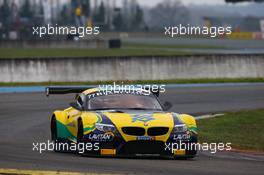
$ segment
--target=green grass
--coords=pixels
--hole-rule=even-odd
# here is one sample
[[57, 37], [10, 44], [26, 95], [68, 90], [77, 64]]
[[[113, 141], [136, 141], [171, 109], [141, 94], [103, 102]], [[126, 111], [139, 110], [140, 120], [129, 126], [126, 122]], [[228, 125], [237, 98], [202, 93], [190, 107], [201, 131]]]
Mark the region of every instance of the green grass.
[[232, 142], [232, 148], [242, 149], [247, 150], [264, 151], [264, 109], [258, 109], [260, 110], [242, 111], [238, 112], [228, 113], [223, 116], [218, 117], [209, 119], [203, 119], [198, 121], [199, 135], [200, 143], [206, 142], [209, 143], [221, 143], [219, 142], [225, 143]]
[[8, 83], [0, 82], [0, 86], [39, 86], [58, 85], [89, 85], [108, 84], [113, 84], [113, 82], [115, 82], [118, 84], [124, 83], [125, 84], [188, 84], [207, 83], [256, 83], [262, 83], [264, 82], [264, 78], [220, 78], [216, 79], [184, 79], [164, 80], [149, 80], [133, 81], [127, 80], [121, 81], [106, 81], [86, 82], [37, 82], [30, 82], [24, 83], [14, 82]]
[[187, 52], [173, 51], [168, 51], [160, 49], [145, 48], [143, 49], [138, 48], [132, 49], [127, 48], [117, 49], [29, 49], [9, 48], [0, 48], [0, 58], [37, 58], [58, 57], [91, 57], [112, 56], [164, 56], [181, 55], [188, 54]]
[[123, 44], [124, 48], [151, 48], [168, 49], [227, 49], [227, 48], [223, 46], [219, 47], [221, 46], [204, 45], [181, 45], [165, 44], [152, 44], [144, 43], [128, 42], [124, 42]]
[[91, 57], [112, 56], [165, 56], [184, 55], [188, 55], [192, 53], [178, 50], [180, 49], [223, 49], [224, 47], [209, 46], [201, 45], [172, 45], [152, 44], [136, 43], [132, 43], [124, 42], [122, 49], [66, 49], [68, 48], [60, 49], [56, 48], [52, 49], [32, 48], [28, 49], [16, 48], [0, 48], [0, 58], [36, 58], [59, 57]]

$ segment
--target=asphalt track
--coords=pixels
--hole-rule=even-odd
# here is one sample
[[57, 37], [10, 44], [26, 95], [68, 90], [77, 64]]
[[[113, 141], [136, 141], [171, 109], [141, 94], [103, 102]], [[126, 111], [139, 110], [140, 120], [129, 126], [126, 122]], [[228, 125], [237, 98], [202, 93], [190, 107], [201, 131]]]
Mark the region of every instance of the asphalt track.
[[[69, 153], [63, 153], [45, 152], [40, 154], [36, 151], [32, 151], [33, 146], [32, 142], [46, 142], [49, 138], [49, 121], [51, 113], [55, 109], [62, 109], [70, 102], [74, 95], [56, 96], [45, 97], [44, 93], [19, 93], [13, 94], [5, 93], [0, 95], [0, 168], [11, 168], [26, 169], [49, 170], [76, 171], [85, 172], [104, 173], [139, 174], [231, 174], [229, 175], [242, 174], [248, 175], [257, 174], [263, 174], [264, 170], [264, 157], [259, 157], [233, 153], [233, 152], [213, 154], [207, 153], [200, 153], [198, 157], [193, 160], [144, 159], [134, 158], [135, 159], [123, 158], [101, 158], [81, 157], [77, 155]], [[264, 84], [254, 85], [203, 87], [181, 87], [168, 89], [166, 93], [161, 95], [162, 101], [169, 101], [174, 104], [173, 111], [196, 114], [207, 113], [214, 113], [244, 109], [264, 108]]]

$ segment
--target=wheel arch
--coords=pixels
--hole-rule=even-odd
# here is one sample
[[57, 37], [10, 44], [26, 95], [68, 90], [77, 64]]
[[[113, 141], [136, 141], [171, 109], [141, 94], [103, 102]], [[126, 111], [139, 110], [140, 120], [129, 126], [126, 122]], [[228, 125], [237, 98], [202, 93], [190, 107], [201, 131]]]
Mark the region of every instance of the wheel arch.
[[190, 130], [196, 133], [197, 133], [197, 126], [195, 118], [193, 116], [186, 114], [181, 114], [180, 117], [181, 120], [186, 124], [189, 129]]
[[51, 123], [54, 118], [56, 121], [56, 127], [57, 133], [57, 137], [61, 139], [67, 139], [69, 134], [68, 133], [66, 126], [67, 118], [68, 116], [66, 112], [62, 111], [55, 111], [52, 115], [51, 119]]

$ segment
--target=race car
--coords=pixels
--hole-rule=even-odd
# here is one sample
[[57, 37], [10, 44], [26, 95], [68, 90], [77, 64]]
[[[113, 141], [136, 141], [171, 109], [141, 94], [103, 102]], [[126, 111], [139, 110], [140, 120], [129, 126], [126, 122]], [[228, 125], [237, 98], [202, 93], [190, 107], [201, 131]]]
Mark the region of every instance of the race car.
[[[197, 128], [195, 118], [186, 114], [180, 114], [168, 111], [171, 106], [170, 102], [161, 103], [158, 97], [160, 92], [156, 91], [154, 92], [141, 88], [130, 90], [122, 89], [111, 91], [98, 87], [94, 88], [82, 87], [46, 87], [46, 95], [55, 94], [61, 94], [76, 93], [75, 101], [70, 103], [70, 107], [64, 110], [56, 110], [51, 117], [51, 140], [58, 145], [67, 144], [73, 146], [69, 148], [76, 148], [77, 153], [84, 155], [117, 156], [156, 156], [177, 158], [179, 157], [190, 158], [194, 158], [197, 153], [195, 147], [198, 141]], [[65, 151], [55, 145], [54, 151]]]

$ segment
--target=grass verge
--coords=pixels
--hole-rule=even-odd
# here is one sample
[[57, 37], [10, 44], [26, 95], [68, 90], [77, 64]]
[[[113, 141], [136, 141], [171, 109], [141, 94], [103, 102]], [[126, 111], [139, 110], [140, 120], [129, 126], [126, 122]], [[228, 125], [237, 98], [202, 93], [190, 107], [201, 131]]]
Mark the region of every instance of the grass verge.
[[39, 86], [58, 85], [90, 85], [109, 84], [113, 84], [114, 82], [118, 84], [168, 84], [189, 84], [208, 83], [262, 83], [264, 82], [264, 78], [218, 78], [216, 79], [183, 79], [163, 80], [138, 80], [132, 81], [128, 80], [120, 81], [106, 81], [86, 82], [36, 82], [30, 82], [24, 83], [14, 82], [8, 83], [0, 82], [0, 86]]
[[214, 118], [207, 119], [203, 119], [198, 121], [199, 134], [199, 138], [201, 143], [205, 142], [210, 143], [221, 143], [219, 142], [225, 143], [232, 142], [232, 148], [242, 149], [245, 150], [264, 151], [264, 109], [258, 109], [260, 110], [243, 111], [237, 112], [227, 113], [223, 116]]
[[144, 43], [128, 42], [124, 42], [123, 45], [124, 48], [151, 48], [168, 49], [227, 49], [227, 47], [221, 46], [205, 45], [182, 45], [166, 44], [150, 44]]

